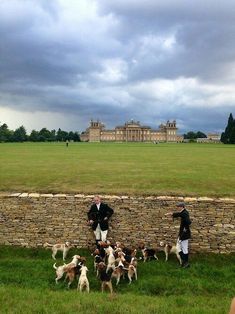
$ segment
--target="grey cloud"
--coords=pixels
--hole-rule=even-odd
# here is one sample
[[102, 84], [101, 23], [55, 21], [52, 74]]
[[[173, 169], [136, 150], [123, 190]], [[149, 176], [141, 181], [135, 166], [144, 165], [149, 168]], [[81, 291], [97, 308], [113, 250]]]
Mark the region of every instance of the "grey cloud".
[[[226, 79], [226, 72], [224, 68], [227, 64], [235, 61], [234, 51], [235, 42], [231, 39], [235, 37], [235, 7], [231, 1], [220, 2], [208, 1], [186, 2], [188, 1], [149, 1], [136, 3], [136, 1], [106, 1], [102, 8], [104, 12], [111, 12], [119, 18], [121, 22], [120, 40], [124, 40], [128, 44], [133, 44], [133, 58], [138, 59], [138, 51], [141, 46], [139, 46], [138, 38], [148, 35], [165, 36], [172, 34], [175, 36], [176, 41], [173, 53], [161, 52], [158, 45], [148, 51], [140, 66], [135, 68], [130, 74], [131, 78], [140, 80], [143, 72], [144, 79], [156, 77], [175, 78], [179, 76], [194, 77], [213, 80]], [[162, 60], [158, 62], [160, 56]]]

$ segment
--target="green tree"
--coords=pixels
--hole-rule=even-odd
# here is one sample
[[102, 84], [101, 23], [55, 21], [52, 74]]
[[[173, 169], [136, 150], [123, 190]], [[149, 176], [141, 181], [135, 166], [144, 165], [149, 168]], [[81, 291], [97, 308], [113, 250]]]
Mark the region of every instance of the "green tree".
[[204, 133], [200, 131], [199, 130], [196, 134], [196, 138], [207, 138], [207, 135]]
[[72, 140], [73, 142], [74, 138], [74, 132], [70, 131], [68, 134], [68, 138], [67, 138], [70, 142]]
[[184, 134], [184, 138], [187, 139], [196, 139], [197, 137], [195, 132], [191, 131], [190, 131], [186, 134]]
[[222, 132], [221, 137], [221, 139], [220, 139], [222, 143], [225, 143], [226, 140], [225, 133], [226, 132]]
[[230, 113], [228, 120], [228, 122], [224, 132], [222, 133], [221, 137], [221, 141], [226, 144], [231, 144], [233, 141], [232, 137], [234, 136], [233, 133], [234, 121], [232, 113]]
[[47, 128], [43, 128], [39, 131], [38, 136], [39, 134], [39, 141], [43, 142], [48, 141], [52, 140], [51, 139], [51, 133]]
[[184, 134], [184, 139], [188, 139], [192, 142], [195, 142], [197, 138], [207, 138], [207, 135], [204, 133], [200, 131], [195, 132], [191, 131], [187, 132], [189, 133]]
[[74, 132], [73, 140], [76, 142], [80, 142], [80, 136], [78, 132]]
[[9, 130], [8, 126], [6, 126], [8, 125], [4, 123], [3, 125], [0, 125], [0, 142], [8, 142], [12, 141], [13, 131]]
[[57, 141], [66, 141], [68, 138], [68, 132], [64, 131], [63, 131], [59, 128], [57, 132], [57, 133], [56, 137]]
[[27, 140], [27, 135], [26, 130], [24, 126], [21, 126], [15, 130], [13, 134], [13, 140], [16, 142], [23, 142]]
[[35, 142], [39, 141], [39, 133], [38, 135], [39, 132], [35, 130], [32, 130], [29, 136], [29, 141]]
[[51, 130], [50, 134], [51, 133], [50, 137], [50, 141], [56, 141], [56, 130], [52, 129], [54, 130]]
[[233, 124], [230, 134], [230, 142], [231, 144], [235, 144], [235, 121], [234, 119]]

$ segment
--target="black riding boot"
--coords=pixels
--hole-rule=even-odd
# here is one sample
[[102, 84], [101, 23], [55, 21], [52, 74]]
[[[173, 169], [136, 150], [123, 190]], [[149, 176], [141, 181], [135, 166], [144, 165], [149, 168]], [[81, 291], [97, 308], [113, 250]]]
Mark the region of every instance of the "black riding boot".
[[102, 240], [96, 240], [96, 245], [97, 249], [101, 249], [100, 248], [99, 242]]
[[190, 265], [188, 261], [189, 254], [184, 254], [184, 265], [181, 267], [186, 268], [190, 267]]
[[184, 255], [182, 251], [180, 251], [179, 254], [181, 259], [181, 263], [180, 267], [183, 267], [184, 263]]

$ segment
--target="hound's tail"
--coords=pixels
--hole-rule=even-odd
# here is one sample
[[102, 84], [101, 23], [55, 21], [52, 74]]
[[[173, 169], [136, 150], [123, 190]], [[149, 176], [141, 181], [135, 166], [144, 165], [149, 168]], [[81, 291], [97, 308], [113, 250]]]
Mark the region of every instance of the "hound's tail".
[[56, 271], [57, 270], [56, 263], [54, 263], [53, 267]]

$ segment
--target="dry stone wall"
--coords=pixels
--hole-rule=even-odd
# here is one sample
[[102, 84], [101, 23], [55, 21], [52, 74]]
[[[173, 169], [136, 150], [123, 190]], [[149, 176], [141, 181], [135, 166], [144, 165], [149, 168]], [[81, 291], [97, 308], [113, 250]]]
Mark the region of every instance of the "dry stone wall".
[[[208, 198], [189, 198], [161, 196], [157, 197], [125, 196], [117, 196], [105, 195], [101, 197], [115, 212], [111, 219], [108, 237], [111, 241], [122, 241], [128, 246], [136, 247], [140, 241], [155, 248], [162, 239], [172, 243], [176, 242], [179, 226], [179, 220], [174, 220], [170, 217], [165, 217], [165, 213], [176, 209], [177, 202], [185, 201], [191, 217], [192, 223], [192, 229], [191, 252], [204, 252], [227, 253], [235, 251], [235, 199], [220, 198], [216, 199]], [[8, 195], [0, 195], [0, 244], [13, 245], [19, 245], [29, 247], [41, 247], [45, 241], [52, 243], [70, 241], [80, 247], [88, 247], [93, 246], [94, 242], [93, 232], [87, 224], [87, 214], [93, 199], [93, 195], [73, 195], [57, 194], [17, 193]]]

